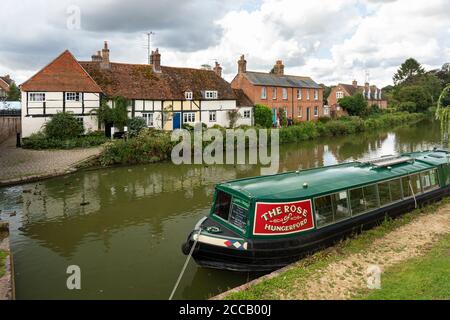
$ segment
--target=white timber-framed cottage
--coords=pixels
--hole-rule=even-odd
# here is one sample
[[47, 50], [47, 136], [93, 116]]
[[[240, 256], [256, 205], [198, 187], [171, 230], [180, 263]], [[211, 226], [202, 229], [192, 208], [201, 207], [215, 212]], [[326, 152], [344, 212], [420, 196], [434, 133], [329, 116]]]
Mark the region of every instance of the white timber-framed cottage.
[[91, 61], [77, 61], [70, 52], [66, 51], [21, 86], [22, 91], [23, 137], [39, 131], [48, 119], [57, 112], [73, 112], [83, 123], [86, 131], [95, 131], [106, 126], [98, 123], [97, 117], [93, 115], [103, 99], [112, 107], [114, 107], [113, 97], [121, 96], [129, 101], [128, 114], [130, 118], [141, 117], [145, 119], [148, 127], [165, 130], [181, 128], [185, 124], [193, 125], [203, 123], [210, 127], [217, 125], [229, 127], [229, 111], [237, 111], [240, 115], [236, 125], [252, 125], [253, 105], [243, 92], [232, 89], [230, 84], [221, 77], [222, 69], [217, 62], [213, 70], [161, 66], [161, 56], [158, 49], [151, 53], [150, 64], [132, 64], [111, 62], [109, 45], [105, 42], [103, 49], [92, 56]]

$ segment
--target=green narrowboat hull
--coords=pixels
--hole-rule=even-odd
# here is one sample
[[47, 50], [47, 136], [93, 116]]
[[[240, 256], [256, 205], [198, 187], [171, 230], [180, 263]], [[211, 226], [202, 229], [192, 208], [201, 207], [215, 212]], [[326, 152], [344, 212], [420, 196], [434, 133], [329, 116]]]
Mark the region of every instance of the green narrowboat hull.
[[[297, 198], [283, 196], [295, 193], [295, 188], [283, 188], [286, 179], [291, 179], [293, 173], [234, 181], [217, 186], [216, 197], [210, 216], [200, 221], [183, 246], [183, 253], [188, 254], [195, 243], [193, 258], [200, 266], [244, 272], [272, 271], [297, 261], [306, 255], [330, 245], [352, 234], [371, 228], [387, 217], [396, 217], [426, 203], [437, 201], [450, 194], [450, 167], [448, 153], [442, 149], [405, 155], [399, 157], [386, 162], [391, 164], [384, 167], [358, 163], [312, 169], [294, 173], [299, 178]], [[316, 174], [321, 171], [330, 178], [334, 171], [341, 173], [342, 168], [355, 168], [349, 171], [358, 172], [362, 166], [365, 170], [362, 179], [357, 179], [347, 184], [336, 182], [337, 188], [329, 184], [320, 188], [311, 177], [311, 173]], [[227, 209], [231, 217], [227, 221], [220, 210], [221, 197], [219, 193], [227, 193], [232, 203]], [[258, 180], [266, 183], [272, 178], [272, 199], [262, 195], [265, 191], [256, 194]], [[364, 202], [367, 206], [376, 197], [370, 198], [370, 187], [376, 189], [378, 207], [357, 212]], [[233, 218], [233, 215], [242, 216], [247, 212], [247, 220]], [[381, 179], [374, 179], [373, 170], [380, 174]], [[401, 192], [400, 199], [396, 198], [396, 187]], [[385, 201], [387, 189], [391, 202]], [[332, 205], [332, 210], [326, 205], [329, 198]], [[235, 210], [234, 198], [240, 207]], [[361, 199], [357, 198], [366, 191], [366, 195]], [[329, 222], [329, 216], [333, 216], [334, 220]], [[314, 189], [313, 193], [306, 189]], [[407, 179], [407, 184], [401, 179]], [[306, 182], [302, 177], [307, 176]]]

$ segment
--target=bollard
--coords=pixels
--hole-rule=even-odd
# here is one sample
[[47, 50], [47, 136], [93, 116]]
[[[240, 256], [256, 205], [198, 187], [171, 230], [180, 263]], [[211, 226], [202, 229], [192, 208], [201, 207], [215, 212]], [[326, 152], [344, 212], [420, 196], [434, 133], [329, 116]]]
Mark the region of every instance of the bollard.
[[21, 136], [20, 132], [17, 132], [16, 135], [16, 147], [19, 148], [21, 147]]

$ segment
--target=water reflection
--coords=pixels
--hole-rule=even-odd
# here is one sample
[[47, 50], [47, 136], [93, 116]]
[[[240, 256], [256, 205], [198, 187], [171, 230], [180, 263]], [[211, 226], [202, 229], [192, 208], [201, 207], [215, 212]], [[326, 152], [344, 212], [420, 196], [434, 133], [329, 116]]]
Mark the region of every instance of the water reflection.
[[[164, 299], [168, 297], [185, 258], [180, 251], [180, 245], [199, 218], [208, 213], [215, 183], [259, 174], [259, 167], [250, 165], [228, 166], [174, 166], [169, 163], [81, 172], [70, 176], [57, 178], [33, 184], [0, 190], [0, 218], [11, 221], [12, 231], [12, 244], [16, 268], [17, 298], [87, 298]], [[342, 137], [335, 137], [285, 146], [280, 148], [280, 171], [294, 170], [389, 154], [430, 148], [439, 142], [439, 125], [434, 122], [424, 122], [413, 126], [400, 128], [391, 132], [379, 132]], [[177, 298], [204, 298], [247, 281], [249, 275], [204, 269], [191, 264], [182, 282]], [[78, 264], [82, 270], [82, 290], [78, 292], [68, 291], [65, 287], [67, 265]]]

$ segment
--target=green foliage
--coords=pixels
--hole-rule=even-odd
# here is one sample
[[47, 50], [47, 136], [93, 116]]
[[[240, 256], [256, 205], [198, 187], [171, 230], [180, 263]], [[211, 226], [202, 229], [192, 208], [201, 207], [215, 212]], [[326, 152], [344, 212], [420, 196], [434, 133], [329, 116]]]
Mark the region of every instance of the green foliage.
[[430, 107], [432, 103], [431, 98], [427, 93], [425, 89], [421, 86], [415, 85], [405, 86], [400, 88], [396, 94], [396, 98], [400, 103], [405, 102], [412, 102], [416, 104], [415, 112], [424, 112]]
[[413, 58], [409, 58], [402, 64], [398, 70], [394, 75], [393, 80], [396, 85], [400, 84], [411, 79], [411, 78], [415, 76], [424, 74], [425, 72], [424, 68], [421, 65], [421, 64], [414, 59]]
[[[0, 279], [5, 274], [6, 268], [6, 259], [9, 254], [5, 251], [4, 250], [0, 250]], [[0, 236], [0, 240], [2, 240], [1, 238]]]
[[100, 157], [100, 161], [102, 165], [127, 164], [152, 163], [164, 160], [169, 158], [174, 144], [171, 140], [171, 135], [167, 132], [150, 129], [145, 129], [140, 132], [138, 136], [134, 138], [126, 140], [127, 141], [121, 140], [113, 141], [106, 144], [103, 152]]
[[10, 86], [7, 98], [8, 101], [20, 101], [21, 99], [21, 92], [20, 90], [14, 82], [10, 85]]
[[229, 127], [230, 128], [234, 128], [236, 124], [240, 117], [240, 114], [238, 110], [236, 109], [237, 110], [232, 110], [228, 111]]
[[62, 149], [87, 148], [101, 145], [109, 140], [105, 136], [103, 132], [90, 133], [86, 135], [67, 139], [49, 138], [42, 132], [31, 135], [29, 138], [24, 138], [22, 142], [22, 147], [25, 149], [41, 150], [52, 149]]
[[63, 112], [59, 112], [51, 118], [52, 119], [45, 124], [44, 131], [45, 135], [49, 138], [63, 140], [75, 138], [81, 135], [84, 131], [83, 125], [77, 120], [73, 114]]
[[100, 106], [97, 112], [99, 123], [109, 122], [114, 124], [113, 125], [123, 131], [123, 127], [127, 125], [128, 119], [128, 109], [129, 101], [123, 97], [117, 96], [112, 99], [114, 108], [109, 107], [107, 101], [103, 100], [101, 101]]
[[260, 126], [264, 128], [271, 128], [273, 124], [272, 114], [272, 110], [268, 107], [264, 105], [256, 105], [254, 109], [255, 125]]
[[441, 124], [441, 131], [442, 141], [444, 146], [449, 146], [450, 124], [450, 85], [447, 85], [442, 92], [438, 100], [436, 112], [436, 119], [440, 120]]
[[321, 84], [321, 85], [323, 89], [323, 100], [325, 105], [328, 105], [328, 98], [330, 94], [333, 87], [329, 87], [323, 84]]
[[347, 96], [343, 98], [338, 101], [339, 105], [345, 109], [351, 116], [359, 116], [363, 115], [366, 111], [367, 107], [367, 102], [364, 98], [364, 97], [361, 93], [357, 93], [352, 96]]
[[146, 128], [147, 126], [146, 121], [144, 118], [140, 117], [134, 117], [136, 118], [129, 119], [128, 122], [128, 129], [129, 137], [132, 138], [138, 135], [142, 129]]
[[279, 111], [280, 124], [282, 127], [286, 127], [287, 125], [287, 116], [286, 109], [284, 108], [280, 108]]

